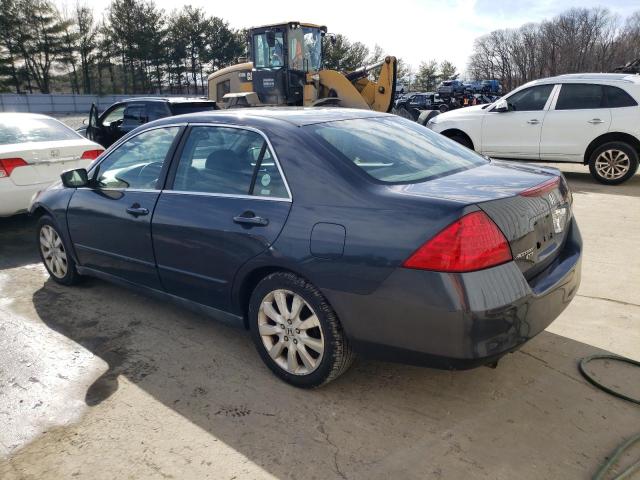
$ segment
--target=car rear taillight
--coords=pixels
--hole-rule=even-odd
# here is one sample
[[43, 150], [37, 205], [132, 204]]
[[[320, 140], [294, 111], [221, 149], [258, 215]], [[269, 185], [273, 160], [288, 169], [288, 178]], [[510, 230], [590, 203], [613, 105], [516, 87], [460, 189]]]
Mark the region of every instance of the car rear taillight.
[[551, 179], [533, 187], [525, 190], [519, 193], [520, 196], [531, 197], [536, 197], [541, 196], [559, 187], [560, 183], [560, 177], [555, 177]]
[[104, 150], [100, 149], [97, 149], [93, 150], [84, 151], [80, 158], [83, 160], [93, 160], [97, 158], [100, 154], [104, 152]]
[[502, 264], [512, 260], [512, 254], [506, 238], [494, 222], [483, 211], [476, 211], [462, 217], [447, 227], [423, 245], [404, 262], [403, 267], [407, 268], [448, 272], [466, 272], [484, 269]]
[[25, 166], [28, 164], [24, 159], [20, 158], [6, 158], [4, 159], [0, 159], [0, 178], [9, 177], [14, 169], [18, 167]]

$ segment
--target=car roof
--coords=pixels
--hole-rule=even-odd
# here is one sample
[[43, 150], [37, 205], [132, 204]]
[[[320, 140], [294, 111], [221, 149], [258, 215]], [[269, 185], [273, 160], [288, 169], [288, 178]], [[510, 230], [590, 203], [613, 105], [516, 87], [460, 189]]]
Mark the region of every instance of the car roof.
[[368, 110], [332, 107], [257, 107], [251, 108], [229, 109], [201, 112], [175, 116], [153, 122], [154, 124], [175, 122], [181, 120], [193, 123], [201, 122], [205, 123], [226, 122], [231, 123], [246, 124], [249, 119], [261, 119], [269, 121], [275, 121], [296, 126], [300, 126], [344, 120], [390, 116], [389, 114]]
[[26, 118], [38, 118], [55, 119], [52, 117], [47, 115], [35, 113], [23, 112], [0, 112], [0, 118], [6, 119], [12, 117], [18, 117], [23, 119]]
[[212, 103], [216, 102], [208, 99], [204, 97], [132, 97], [120, 101], [119, 103], [125, 102], [146, 101], [152, 101], [174, 103], [191, 103], [195, 102]]
[[529, 82], [529, 85], [545, 84], [552, 83], [578, 83], [587, 81], [590, 82], [606, 83], [611, 82], [631, 84], [635, 84], [640, 85], [640, 75], [635, 74], [613, 73], [579, 73], [575, 74], [567, 74], [536, 80]]

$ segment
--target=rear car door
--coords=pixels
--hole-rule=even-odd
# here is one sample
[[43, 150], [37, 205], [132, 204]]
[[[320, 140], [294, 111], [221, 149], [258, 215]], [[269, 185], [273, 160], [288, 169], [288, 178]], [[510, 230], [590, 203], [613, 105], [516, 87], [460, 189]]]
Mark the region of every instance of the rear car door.
[[162, 284], [169, 293], [221, 310], [230, 311], [230, 295], [233, 279], [241, 265], [267, 249], [276, 239], [285, 223], [291, 204], [291, 195], [275, 155], [265, 136], [256, 130], [226, 126], [194, 125], [187, 132], [171, 169], [166, 188], [160, 196], [153, 217], [153, 245]]
[[509, 105], [509, 111], [501, 112], [491, 109], [483, 116], [481, 149], [483, 154], [500, 158], [510, 158], [539, 159], [540, 138], [542, 126], [544, 122], [554, 85], [553, 84], [533, 86], [519, 91], [506, 98]]
[[554, 106], [547, 112], [542, 129], [540, 148], [540, 159], [545, 160], [582, 162], [587, 148], [591, 141], [608, 131], [611, 123], [611, 115], [604, 93], [603, 86], [598, 84], [576, 84], [571, 83], [560, 85], [560, 89]]
[[167, 126], [147, 130], [127, 140], [112, 151], [90, 173], [92, 188], [80, 188], [75, 191], [66, 210], [70, 236], [79, 261], [80, 265], [142, 285], [157, 289], [161, 288], [156, 269], [151, 239], [151, 218], [160, 193], [157, 186], [164, 175], [167, 160], [171, 155], [183, 126]]

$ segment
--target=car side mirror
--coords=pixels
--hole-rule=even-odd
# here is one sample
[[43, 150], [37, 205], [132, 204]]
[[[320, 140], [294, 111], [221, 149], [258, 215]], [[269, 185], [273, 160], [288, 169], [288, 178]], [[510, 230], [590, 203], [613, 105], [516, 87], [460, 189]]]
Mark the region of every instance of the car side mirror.
[[502, 99], [498, 101], [493, 109], [495, 111], [501, 113], [510, 111], [509, 110], [509, 106], [507, 100]]
[[62, 182], [63, 186], [67, 188], [79, 188], [88, 186], [89, 182], [87, 169], [83, 168], [74, 169], [65, 171], [60, 175]]

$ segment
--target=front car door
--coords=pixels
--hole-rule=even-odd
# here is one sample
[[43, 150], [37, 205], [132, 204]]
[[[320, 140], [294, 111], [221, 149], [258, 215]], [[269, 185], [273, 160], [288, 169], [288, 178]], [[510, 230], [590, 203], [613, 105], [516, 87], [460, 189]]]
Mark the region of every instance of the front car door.
[[227, 126], [193, 125], [187, 132], [169, 174], [166, 188], [160, 196], [153, 217], [153, 243], [159, 273], [163, 286], [170, 293], [219, 310], [230, 311], [231, 288], [235, 274], [244, 263], [267, 249], [275, 240], [283, 227], [291, 206], [291, 195], [274, 152], [265, 136], [256, 130]]
[[603, 84], [588, 84], [568, 83], [561, 85], [557, 98], [545, 118], [541, 136], [540, 154], [541, 160], [559, 161], [582, 162], [588, 145], [597, 137], [609, 131], [611, 120], [611, 113], [608, 107]]
[[166, 126], [144, 131], [127, 140], [112, 151], [90, 171], [91, 188], [80, 188], [75, 191], [68, 206], [67, 215], [70, 236], [80, 265], [142, 285], [157, 289], [161, 289], [156, 269], [151, 238], [151, 220], [156, 202], [160, 193], [158, 185], [165, 175], [168, 162], [183, 126]]
[[505, 112], [497, 112], [494, 106], [483, 116], [481, 149], [483, 154], [500, 158], [506, 158], [539, 159], [540, 135], [545, 116], [551, 102], [551, 94], [554, 89], [554, 84], [548, 84], [534, 86], [518, 91], [505, 98], [509, 106], [509, 110]]

